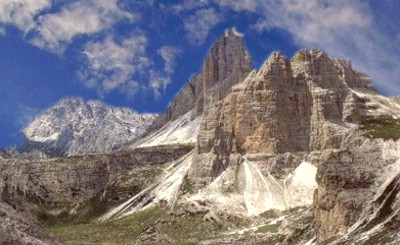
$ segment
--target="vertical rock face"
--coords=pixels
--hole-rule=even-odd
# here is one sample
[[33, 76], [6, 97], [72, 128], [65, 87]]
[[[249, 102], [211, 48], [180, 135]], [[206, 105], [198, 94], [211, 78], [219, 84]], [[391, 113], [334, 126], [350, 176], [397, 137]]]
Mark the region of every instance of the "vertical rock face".
[[[400, 187], [400, 141], [385, 141], [378, 139], [373, 140], [351, 136], [344, 143], [347, 149], [329, 150], [325, 151], [321, 158], [317, 176], [318, 188], [314, 196], [314, 215], [318, 238], [320, 242], [336, 236], [346, 235], [342, 240], [349, 244], [386, 244], [390, 242], [397, 244], [399, 240], [398, 233], [400, 228], [399, 219]], [[374, 240], [385, 236], [387, 240]]]
[[[224, 100], [213, 103], [210, 107], [209, 113], [205, 114], [198, 139], [198, 160], [207, 159], [203, 164], [195, 164], [192, 178], [215, 178], [227, 167], [231, 153], [252, 154], [279, 154], [287, 152], [305, 152], [322, 150], [330, 148], [338, 148], [349, 127], [348, 123], [357, 122], [367, 113], [365, 104], [352, 89], [372, 93], [369, 79], [364, 75], [354, 70], [348, 62], [332, 59], [325, 53], [316, 50], [310, 51], [304, 50], [298, 53], [290, 60], [278, 53], [273, 53], [259, 70], [251, 72], [243, 82], [233, 87], [230, 94]], [[204, 154], [212, 154], [206, 158]]]
[[251, 60], [250, 56], [243, 44], [243, 38], [233, 29], [229, 29], [224, 35], [215, 45], [211, 50], [204, 63], [202, 71], [202, 77], [204, 100], [204, 107], [208, 108], [214, 101], [217, 101], [223, 98], [230, 92], [230, 88], [235, 84], [241, 82], [252, 69]]
[[[290, 60], [278, 53], [273, 53], [258, 71], [252, 71], [243, 81], [233, 85], [228, 96], [213, 100], [213, 95], [204, 93], [209, 102], [208, 109], [204, 111], [197, 143], [197, 153], [194, 157], [188, 177], [195, 190], [212, 195], [218, 195], [215, 200], [226, 198], [223, 203], [240, 202], [238, 195], [244, 195], [244, 203], [235, 206], [268, 208], [268, 205], [263, 206], [264, 200], [254, 195], [252, 204], [246, 203], [246, 192], [242, 189], [252, 186], [252, 192], [263, 193], [257, 180], [261, 172], [272, 183], [287, 183], [288, 177], [300, 163], [309, 162], [319, 166], [317, 176], [318, 188], [314, 196], [314, 213], [319, 242], [324, 241], [334, 235], [343, 234], [364, 217], [363, 226], [373, 227], [380, 222], [385, 227], [393, 227], [394, 232], [398, 230], [398, 225], [393, 225], [398, 219], [398, 212], [392, 207], [398, 203], [398, 179], [394, 178], [393, 184], [383, 184], [386, 177], [391, 176], [389, 168], [398, 176], [399, 152], [398, 144], [389, 151], [397, 152], [389, 157], [383, 141], [369, 141], [359, 129], [363, 123], [372, 118], [383, 118], [382, 125], [389, 125], [385, 130], [394, 130], [384, 118], [400, 118], [400, 108], [395, 99], [386, 98], [377, 94], [372, 88], [369, 78], [364, 74], [354, 69], [349, 62], [331, 58], [326, 53], [316, 50], [301, 50]], [[290, 191], [284, 184], [279, 193], [284, 196]], [[365, 210], [365, 204], [376, 199], [370, 206], [371, 213]], [[254, 167], [254, 171], [241, 171], [248, 166]], [[385, 210], [389, 210], [393, 215], [385, 215]], [[287, 203], [282, 202], [282, 208], [287, 207]], [[382, 193], [380, 189], [385, 189], [388, 194]], [[376, 217], [370, 217], [374, 211]], [[253, 210], [255, 214], [261, 210]]]
[[[376, 176], [371, 170], [371, 166], [375, 161], [382, 162], [380, 158], [380, 147], [374, 147], [370, 146], [363, 146], [364, 149], [356, 150], [345, 150], [329, 151], [325, 152], [321, 158], [317, 176], [318, 188], [314, 196], [314, 211], [316, 226], [318, 233], [318, 240], [322, 241], [333, 235], [342, 234], [348, 230], [360, 217], [360, 215], [367, 202], [372, 199], [373, 195], [371, 188], [374, 183]], [[368, 149], [372, 152], [375, 152], [379, 154], [365, 154]]]
[[175, 119], [192, 110], [192, 119], [200, 115], [215, 101], [223, 98], [229, 93], [231, 86], [242, 81], [252, 69], [251, 58], [244, 44], [242, 36], [234, 29], [230, 29], [218, 40], [206, 57], [201, 72], [197, 75], [193, 76], [171, 103], [165, 114], [156, 119], [151, 128], [155, 130], [167, 122]]

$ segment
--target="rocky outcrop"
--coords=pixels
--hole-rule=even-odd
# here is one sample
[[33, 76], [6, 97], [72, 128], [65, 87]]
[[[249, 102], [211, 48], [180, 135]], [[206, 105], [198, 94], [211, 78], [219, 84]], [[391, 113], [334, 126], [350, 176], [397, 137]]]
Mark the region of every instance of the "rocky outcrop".
[[192, 110], [192, 119], [193, 119], [207, 111], [209, 106], [215, 101], [221, 99], [227, 95], [233, 85], [242, 81], [252, 69], [251, 58], [247, 50], [244, 45], [243, 38], [235, 29], [229, 29], [215, 44], [206, 57], [200, 73], [193, 76], [176, 97], [172, 100], [171, 104], [163, 115], [157, 118], [151, 127], [151, 131], [159, 128], [168, 122], [174, 120]]
[[0, 201], [0, 245], [32, 245], [30, 244], [38, 245], [57, 245], [61, 243], [59, 243], [47, 233], [45, 229], [37, 222], [29, 218], [24, 215], [19, 213], [12, 208], [6, 204]]
[[232, 91], [226, 98], [213, 104], [209, 113], [204, 116], [200, 129], [198, 140], [198, 149], [199, 157], [195, 160], [202, 163], [194, 164], [192, 179], [216, 178], [232, 162], [230, 158], [236, 153], [274, 155], [289, 152], [305, 152], [318, 151], [330, 148], [338, 148], [352, 124], [358, 122], [367, 115], [365, 102], [353, 90], [369, 93], [374, 93], [370, 88], [370, 82], [367, 76], [353, 69], [348, 62], [333, 59], [323, 52], [315, 50], [310, 51], [304, 50], [297, 53], [291, 61], [278, 53], [273, 53], [259, 70], [251, 72], [243, 82], [233, 86]]
[[[259, 195], [265, 195], [261, 188], [262, 182], [254, 184], [258, 175], [247, 176], [246, 167], [258, 168], [265, 177], [264, 183], [284, 196], [290, 191], [287, 184], [288, 177], [300, 163], [309, 162], [318, 166], [318, 188], [314, 198], [315, 223], [319, 242], [324, 241], [333, 235], [346, 234], [361, 218], [366, 205], [380, 191], [375, 187], [383, 185], [382, 180], [390, 174], [385, 170], [394, 166], [398, 158], [385, 158], [384, 141], [372, 141], [363, 136], [371, 134], [359, 130], [374, 117], [374, 122], [382, 119], [383, 127], [376, 126], [364, 127], [372, 130], [375, 138], [381, 134], [386, 141], [396, 122], [388, 121], [381, 118], [398, 118], [400, 111], [398, 105], [373, 91], [368, 77], [352, 68], [349, 62], [333, 59], [323, 52], [316, 50], [302, 50], [290, 60], [278, 53], [273, 53], [259, 70], [251, 72], [243, 82], [233, 86], [229, 95], [213, 104], [208, 113], [203, 116], [198, 139], [198, 148], [189, 173], [189, 180], [197, 190], [213, 195], [217, 192], [224, 197], [232, 195], [231, 202], [239, 202], [238, 195], [243, 194], [249, 200], [250, 196], [246, 190], [247, 186], [255, 185], [252, 190]], [[277, 208], [288, 207], [288, 199], [284, 202], [274, 198], [273, 190], [262, 201], [255, 196], [250, 197], [256, 201], [250, 203], [244, 202], [245, 207], [263, 210], [269, 206], [260, 203], [270, 199], [275, 201], [269, 207]], [[240, 173], [244, 167], [245, 178]]]
[[[365, 241], [357, 241], [357, 238], [368, 239], [372, 238], [375, 234], [380, 232], [379, 227], [384, 228], [388, 237], [399, 231], [397, 220], [399, 216], [397, 207], [400, 200], [399, 176], [400, 164], [399, 142], [367, 139], [361, 136], [359, 131], [347, 139], [343, 144], [341, 149], [324, 151], [321, 158], [317, 176], [318, 188], [314, 196], [314, 213], [318, 238], [320, 242], [330, 239], [345, 236], [342, 240], [348, 242], [352, 241], [357, 244], [364, 243]], [[371, 244], [378, 244], [378, 242], [371, 241]], [[376, 230], [371, 232], [372, 228]]]
[[400, 105], [400, 97], [398, 96], [396, 97], [392, 97], [391, 99]]
[[44, 152], [51, 157], [60, 156], [80, 155], [84, 154], [109, 152], [120, 148], [125, 144], [139, 138], [153, 121], [155, 115], [147, 114], [142, 115], [127, 108], [116, 108], [108, 106], [98, 101], [92, 101], [86, 102], [79, 98], [65, 98], [45, 111], [26, 127], [23, 131], [25, 138], [25, 144], [19, 150], [23, 152], [33, 152], [38, 149]]
[[[133, 151], [99, 155], [78, 156], [38, 161], [34, 160], [5, 160], [0, 162], [0, 191], [1, 199], [18, 209], [39, 217], [43, 212], [50, 215], [70, 211], [95, 199], [103, 203], [105, 208], [114, 201], [121, 202], [136, 194], [147, 186], [141, 186], [148, 180], [141, 180], [144, 182], [139, 184], [140, 172], [149, 178], [156, 178], [159, 173], [153, 171], [148, 167], [157, 166], [175, 160], [190, 151], [193, 147], [183, 146], [174, 147], [159, 147], [140, 149]], [[135, 177], [132, 182], [127, 181]]]

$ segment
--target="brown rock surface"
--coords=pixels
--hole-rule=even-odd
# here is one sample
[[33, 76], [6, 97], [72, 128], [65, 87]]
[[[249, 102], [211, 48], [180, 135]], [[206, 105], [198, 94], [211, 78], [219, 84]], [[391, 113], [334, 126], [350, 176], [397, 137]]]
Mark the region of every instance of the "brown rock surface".
[[318, 151], [331, 148], [339, 148], [341, 142], [346, 135], [351, 123], [358, 122], [367, 112], [364, 102], [352, 89], [369, 93], [374, 93], [370, 88], [370, 80], [363, 74], [354, 70], [348, 62], [332, 59], [327, 54], [317, 50], [308, 51], [304, 50], [297, 53], [291, 61], [278, 53], [273, 53], [259, 70], [251, 72], [243, 82], [233, 86], [232, 91], [225, 99], [213, 103], [208, 113], [204, 115], [198, 139], [198, 156], [195, 161], [202, 164], [194, 164], [191, 173], [192, 178], [200, 179], [205, 178], [212, 179], [219, 175], [229, 164], [231, 153], [272, 155], [288, 152], [305, 152]]
[[113, 154], [81, 156], [38, 161], [32, 160], [0, 160], [0, 196], [2, 200], [12, 205], [16, 208], [34, 215], [57, 213], [70, 210], [97, 198], [105, 204], [115, 201], [115, 192], [118, 193], [118, 202], [124, 201], [133, 195], [138, 183], [132, 181], [131, 186], [126, 186], [129, 182], [120, 180], [133, 171], [150, 166], [155, 166], [175, 160], [189, 151], [193, 147], [181, 147], [138, 149], [134, 151], [111, 153]]
[[[398, 156], [394, 155], [390, 156], [392, 149], [391, 144], [395, 146], [395, 143], [385, 142], [381, 140], [372, 140], [357, 136], [350, 136], [344, 144], [347, 149], [337, 150], [328, 150], [324, 151], [321, 157], [317, 176], [318, 188], [314, 195], [314, 213], [318, 238], [320, 242], [328, 239], [333, 236], [339, 236], [345, 234], [357, 222], [361, 220], [360, 224], [364, 231], [367, 231], [380, 223], [389, 223], [398, 218], [398, 213], [396, 209], [392, 209], [400, 202], [400, 197], [394, 198], [400, 193], [397, 169]], [[385, 182], [391, 178], [390, 175], [394, 175], [392, 188], [390, 181], [384, 189]], [[393, 229], [398, 230], [400, 226], [396, 225]], [[391, 200], [390, 193], [394, 195]]]
[[59, 243], [47, 233], [45, 229], [37, 222], [19, 213], [5, 203], [0, 201], [0, 245], [57, 245], [61, 243]]
[[242, 81], [252, 69], [251, 58], [247, 50], [244, 45], [243, 38], [235, 30], [230, 29], [217, 41], [206, 57], [200, 73], [193, 76], [171, 103], [166, 112], [155, 120], [150, 130], [154, 130], [160, 127], [167, 122], [175, 119], [193, 109], [191, 118], [195, 118], [203, 113], [214, 100], [218, 100], [224, 97], [229, 93], [231, 86]]

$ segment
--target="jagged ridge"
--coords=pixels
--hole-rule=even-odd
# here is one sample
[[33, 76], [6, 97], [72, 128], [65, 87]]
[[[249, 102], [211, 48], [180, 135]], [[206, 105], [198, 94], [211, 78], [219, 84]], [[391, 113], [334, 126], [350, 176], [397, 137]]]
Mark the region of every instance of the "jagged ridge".
[[47, 153], [51, 155], [69, 155], [86, 154], [102, 152], [103, 153], [118, 149], [128, 142], [130, 142], [140, 137], [152, 122], [155, 116], [151, 114], [140, 114], [127, 108], [114, 108], [97, 101], [92, 101], [86, 102], [79, 98], [65, 98], [45, 111], [26, 127], [23, 131], [26, 140], [23, 148], [26, 152], [35, 149], [42, 149]]

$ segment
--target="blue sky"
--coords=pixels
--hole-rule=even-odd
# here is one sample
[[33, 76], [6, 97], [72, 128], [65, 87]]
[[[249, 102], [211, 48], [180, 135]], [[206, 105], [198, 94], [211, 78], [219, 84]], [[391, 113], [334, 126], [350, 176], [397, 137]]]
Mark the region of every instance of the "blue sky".
[[0, 147], [21, 143], [21, 129], [36, 115], [62, 98], [68, 96], [78, 96], [87, 99], [99, 99], [111, 105], [129, 107], [140, 112], [161, 113], [191, 75], [199, 71], [204, 57], [213, 44], [226, 28], [235, 26], [244, 36], [246, 44], [253, 58], [255, 67], [259, 67], [272, 51], [278, 50], [290, 57], [300, 48], [317, 48], [325, 50], [334, 57], [350, 59], [355, 67], [369, 74], [375, 87], [386, 95], [398, 95], [400, 91], [399, 81], [400, 73], [400, 19], [397, 12], [400, 7], [400, 1], [380, 0], [213, 0], [160, 1], [149, 0], [0, 0]]

